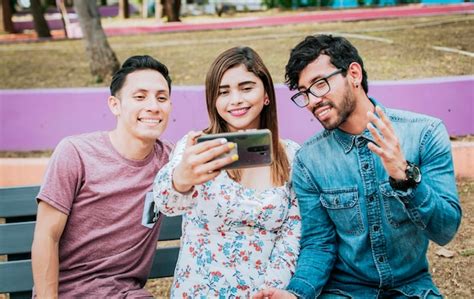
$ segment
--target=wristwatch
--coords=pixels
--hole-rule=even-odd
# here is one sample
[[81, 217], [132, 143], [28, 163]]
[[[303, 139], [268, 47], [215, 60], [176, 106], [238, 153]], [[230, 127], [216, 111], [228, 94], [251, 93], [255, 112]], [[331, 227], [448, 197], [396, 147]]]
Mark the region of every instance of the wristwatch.
[[396, 190], [406, 191], [410, 188], [413, 188], [417, 186], [421, 181], [422, 175], [419, 167], [415, 164], [411, 162], [407, 161], [407, 166], [405, 170], [406, 178], [405, 180], [398, 180], [394, 179], [391, 177], [389, 177], [389, 182], [391, 187]]

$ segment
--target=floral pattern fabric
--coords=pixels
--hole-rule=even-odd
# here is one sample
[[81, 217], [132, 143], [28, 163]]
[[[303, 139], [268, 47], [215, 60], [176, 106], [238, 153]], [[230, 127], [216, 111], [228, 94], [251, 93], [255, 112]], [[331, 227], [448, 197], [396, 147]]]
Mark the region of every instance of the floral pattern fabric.
[[[175, 191], [172, 185], [172, 172], [182, 158], [186, 142], [186, 136], [178, 142], [169, 163], [161, 169], [156, 177], [154, 185], [154, 200], [161, 212], [170, 216], [183, 215], [183, 222], [180, 252], [175, 272], [171, 293], [171, 298], [248, 298], [261, 289], [269, 287], [285, 288], [294, 272], [299, 251], [299, 242], [301, 231], [301, 224], [298, 204], [290, 182], [286, 182], [283, 186], [269, 188], [261, 191], [245, 187], [231, 179], [225, 171], [214, 179], [203, 184], [195, 186], [193, 190], [185, 195]], [[286, 139], [284, 143], [290, 164], [299, 145]]]

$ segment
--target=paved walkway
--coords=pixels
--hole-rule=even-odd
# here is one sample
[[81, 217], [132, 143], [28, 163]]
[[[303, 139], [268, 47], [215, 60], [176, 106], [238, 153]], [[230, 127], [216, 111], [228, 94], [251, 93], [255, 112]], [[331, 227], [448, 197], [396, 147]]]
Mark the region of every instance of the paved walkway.
[[[162, 23], [144, 26], [110, 27], [104, 26], [107, 36], [142, 34], [168, 32], [207, 30], [259, 27], [303, 23], [309, 23], [339, 21], [370, 20], [375, 19], [438, 15], [453, 14], [474, 13], [474, 3], [463, 3], [451, 5], [433, 5], [425, 6], [421, 4], [379, 8], [353, 9], [322, 11], [286, 14], [270, 16], [260, 16], [230, 19], [201, 20], [202, 22]], [[0, 43], [31, 41], [37, 41], [39, 40], [34, 33], [23, 33], [19, 34], [14, 34], [0, 35]], [[53, 39], [64, 39], [64, 32], [61, 30], [52, 30]]]

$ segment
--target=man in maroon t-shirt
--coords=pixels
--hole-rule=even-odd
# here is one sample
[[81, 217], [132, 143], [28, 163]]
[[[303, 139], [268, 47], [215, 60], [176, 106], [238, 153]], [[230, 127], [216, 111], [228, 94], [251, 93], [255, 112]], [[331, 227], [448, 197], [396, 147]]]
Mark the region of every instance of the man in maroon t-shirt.
[[117, 119], [116, 128], [108, 132], [96, 132], [66, 138], [57, 146], [49, 164], [44, 182], [38, 195], [38, 211], [32, 251], [32, 262], [35, 287], [34, 294], [39, 298], [134, 298], [152, 297], [143, 287], [150, 271], [155, 250], [158, 231], [157, 216], [153, 210], [151, 193], [153, 179], [159, 169], [167, 162], [171, 146], [158, 139], [166, 128], [171, 107], [170, 97], [171, 81], [166, 66], [149, 56], [133, 56], [128, 59], [114, 76], [110, 87], [111, 95], [108, 100], [109, 108]]

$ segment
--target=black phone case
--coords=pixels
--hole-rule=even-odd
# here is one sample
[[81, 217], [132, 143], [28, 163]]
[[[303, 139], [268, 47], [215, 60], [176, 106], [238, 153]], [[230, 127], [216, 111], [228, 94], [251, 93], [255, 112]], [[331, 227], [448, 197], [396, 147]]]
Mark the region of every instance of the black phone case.
[[260, 129], [262, 130], [257, 130], [237, 132], [222, 133], [216, 134], [204, 135], [198, 138], [196, 142], [201, 142], [218, 138], [226, 138], [229, 142], [233, 142], [237, 144], [239, 160], [225, 166], [224, 169], [233, 169], [254, 167], [270, 165], [272, 162], [273, 151], [272, 144], [272, 136], [270, 130], [266, 129]]

